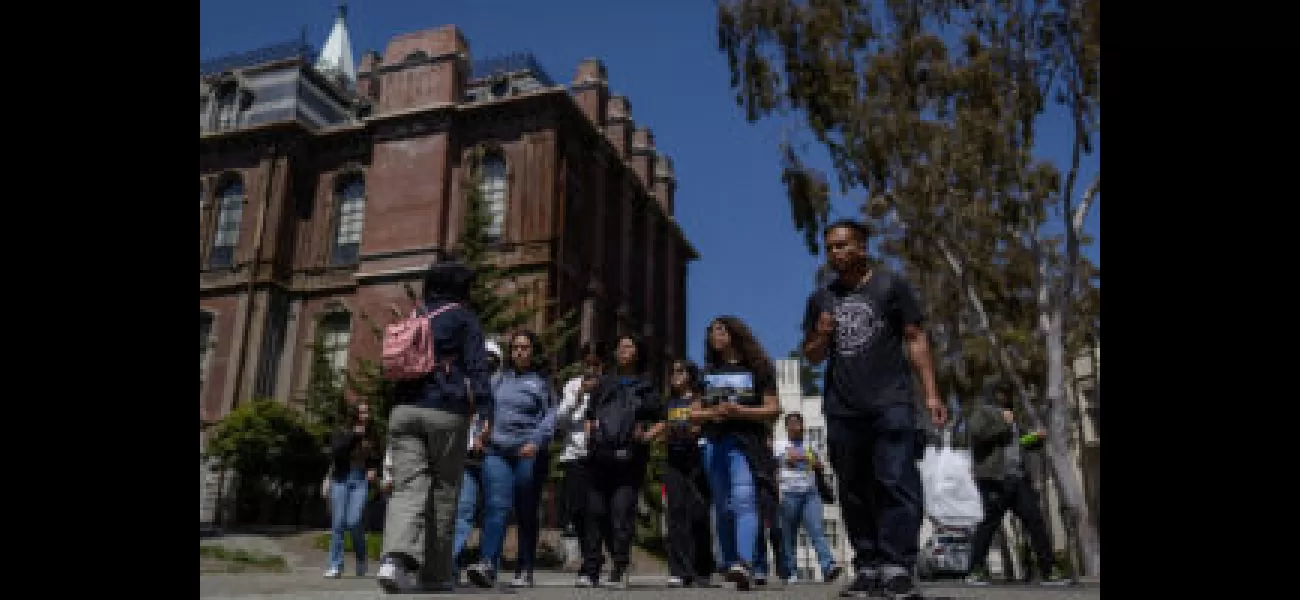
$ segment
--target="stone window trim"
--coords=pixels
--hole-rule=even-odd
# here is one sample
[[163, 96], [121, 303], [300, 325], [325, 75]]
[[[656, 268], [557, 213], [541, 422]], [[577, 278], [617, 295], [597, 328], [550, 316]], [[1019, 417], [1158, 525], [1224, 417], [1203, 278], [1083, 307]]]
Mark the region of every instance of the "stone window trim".
[[[201, 110], [205, 111], [204, 117], [205, 131], [215, 132], [232, 130], [239, 127], [247, 110], [253, 103], [254, 95], [250, 87], [242, 76], [235, 74], [227, 74], [205, 85], [201, 82]], [[231, 106], [233, 112], [228, 115], [221, 115], [224, 106]], [[233, 103], [228, 104], [223, 101], [233, 95]], [[222, 124], [223, 118], [228, 118], [229, 122]]]
[[[249, 200], [248, 193], [242, 174], [235, 171], [226, 171], [215, 177], [216, 185], [210, 186], [210, 201], [208, 222], [203, 232], [205, 238], [203, 264], [213, 268], [235, 268], [237, 263], [234, 254], [238, 247], [244, 212]], [[231, 186], [239, 186], [240, 194], [237, 199], [231, 199], [235, 204], [231, 212], [237, 212], [237, 218], [227, 217], [222, 208], [230, 208], [229, 204], [223, 206], [222, 197]], [[213, 256], [219, 245], [223, 248], [230, 247], [231, 256], [228, 264], [211, 267]], [[225, 224], [228, 228], [226, 237], [233, 236], [230, 244], [221, 244], [223, 221], [231, 221]]]
[[[499, 160], [503, 168], [502, 181], [504, 188], [501, 199], [499, 231], [496, 236], [493, 245], [500, 245], [510, 238], [510, 219], [513, 191], [515, 187], [515, 169], [505, 146], [497, 141], [486, 141], [466, 151], [461, 163], [475, 167], [481, 168], [491, 159]], [[484, 179], [479, 183], [481, 192], [486, 196], [487, 177], [484, 173]], [[490, 198], [484, 198], [490, 202]], [[476, 160], [478, 164], [473, 164]]]
[[207, 308], [200, 308], [201, 330], [205, 330], [205, 335], [201, 336], [201, 368], [200, 405], [201, 415], [205, 413], [205, 400], [207, 396], [207, 390], [210, 379], [210, 374], [218, 338], [217, 333], [217, 326], [220, 315], [219, 311]]
[[[363, 165], [350, 163], [337, 171], [331, 180], [328, 209], [329, 237], [329, 256], [325, 257], [329, 266], [343, 266], [359, 263], [359, 248], [364, 230], [364, 216], [369, 193], [367, 171]], [[337, 259], [346, 258], [340, 255], [340, 240], [343, 215], [344, 192], [346, 185], [359, 180], [361, 186], [360, 211], [360, 222], [355, 225], [360, 230], [356, 232], [356, 242], [351, 242], [357, 246], [351, 253], [353, 259], [341, 262]]]
[[[347, 367], [346, 363], [351, 359], [350, 350], [352, 339], [356, 326], [355, 312], [342, 300], [333, 300], [313, 315], [309, 343], [314, 344], [322, 333], [326, 333], [325, 328], [332, 323], [346, 322], [348, 326], [345, 336], [347, 341], [347, 345], [344, 350], [344, 371]], [[311, 365], [314, 358], [314, 351], [306, 352], [307, 367], [305, 375], [310, 378]], [[327, 340], [321, 340], [326, 346], [331, 342]]]

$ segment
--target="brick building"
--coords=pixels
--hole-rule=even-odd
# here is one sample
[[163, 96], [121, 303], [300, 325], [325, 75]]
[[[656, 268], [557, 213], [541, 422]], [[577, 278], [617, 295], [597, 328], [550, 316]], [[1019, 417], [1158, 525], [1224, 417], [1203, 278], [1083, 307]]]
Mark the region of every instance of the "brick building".
[[673, 216], [675, 182], [671, 160], [657, 152], [651, 131], [634, 123], [628, 98], [610, 95], [605, 69], [598, 60], [582, 61], [570, 86], [555, 85], [530, 55], [517, 54], [475, 62], [461, 33], [452, 25], [393, 37], [382, 54], [371, 51], [354, 64], [343, 12], [314, 64], [305, 42], [293, 42], [200, 64], [200, 221], [201, 423], [212, 423], [251, 397], [293, 398], [306, 387], [312, 340], [321, 332], [330, 358], [339, 369], [378, 350], [360, 315], [384, 315], [390, 305], [407, 306], [404, 284], [419, 290], [421, 275], [439, 250], [454, 247], [463, 213], [463, 176], [471, 151], [484, 148], [482, 188], [492, 212], [500, 262], [526, 268], [521, 281], [531, 302], [554, 302], [555, 309], [538, 321], [575, 309], [581, 328], [559, 361], [573, 360], [582, 344], [594, 342], [606, 347], [616, 333], [633, 330], [647, 338], [656, 370], [685, 352], [686, 265], [698, 257]]

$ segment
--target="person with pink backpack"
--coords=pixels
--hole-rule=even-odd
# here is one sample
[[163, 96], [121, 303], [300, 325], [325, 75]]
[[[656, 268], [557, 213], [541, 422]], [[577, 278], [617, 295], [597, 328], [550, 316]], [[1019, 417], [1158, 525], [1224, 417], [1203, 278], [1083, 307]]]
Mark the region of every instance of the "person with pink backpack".
[[[393, 488], [386, 515], [378, 583], [388, 593], [423, 591], [451, 591], [455, 582], [452, 559], [454, 526], [472, 411], [483, 424], [481, 436], [490, 435], [494, 401], [490, 384], [490, 368], [479, 318], [465, 305], [475, 273], [459, 261], [442, 261], [431, 266], [425, 277], [422, 306], [386, 327], [380, 362], [388, 379], [396, 382], [393, 407], [389, 417], [389, 446], [392, 454]], [[425, 535], [437, 536], [427, 541]]]

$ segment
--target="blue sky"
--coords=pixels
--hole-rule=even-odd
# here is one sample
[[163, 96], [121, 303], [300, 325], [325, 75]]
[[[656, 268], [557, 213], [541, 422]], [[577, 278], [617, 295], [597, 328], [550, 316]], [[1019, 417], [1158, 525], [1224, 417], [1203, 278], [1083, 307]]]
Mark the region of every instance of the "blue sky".
[[[455, 23], [467, 38], [474, 58], [530, 49], [557, 83], [570, 82], [580, 61], [589, 56], [604, 60], [612, 91], [630, 98], [633, 120], [652, 129], [658, 149], [673, 158], [677, 176], [676, 217], [703, 258], [689, 267], [687, 350], [694, 359], [701, 358], [704, 327], [715, 314], [734, 314], [749, 322], [773, 357], [785, 356], [799, 341], [798, 326], [818, 259], [809, 255], [793, 226], [779, 171], [777, 148], [782, 133], [777, 123], [748, 124], [733, 99], [725, 57], [717, 50], [714, 3], [706, 0], [659, 0], [652, 2], [583, 0], [354, 0], [349, 3], [349, 27], [356, 57], [369, 48], [382, 51], [389, 39], [398, 34]], [[293, 39], [306, 27], [309, 43], [322, 46], [337, 9], [333, 0], [200, 0], [200, 59]], [[1068, 162], [1064, 123], [1054, 119], [1043, 124], [1039, 142], [1042, 153], [1064, 167]], [[1086, 162], [1078, 188], [1082, 189], [1099, 167], [1099, 151]], [[856, 204], [842, 200], [835, 204], [840, 216], [856, 216]], [[1090, 214], [1087, 229], [1098, 238], [1100, 206]], [[1098, 250], [1087, 251], [1099, 265]]]

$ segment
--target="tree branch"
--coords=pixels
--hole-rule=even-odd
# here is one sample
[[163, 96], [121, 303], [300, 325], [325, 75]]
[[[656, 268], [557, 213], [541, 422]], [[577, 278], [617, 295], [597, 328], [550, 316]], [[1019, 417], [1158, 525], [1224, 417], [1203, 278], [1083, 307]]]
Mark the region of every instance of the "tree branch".
[[1100, 190], [1100, 173], [1098, 173], [1085, 191], [1082, 200], [1072, 216], [1071, 223], [1074, 234], [1076, 238], [1082, 236], [1085, 221], [1088, 213], [1095, 204]]
[[942, 236], [936, 236], [936, 244], [943, 255], [947, 264], [958, 280], [975, 314], [978, 326], [992, 347], [999, 364], [1017, 390], [1022, 408], [1029, 417], [1032, 426], [1037, 429], [1043, 428], [1043, 418], [1030, 401], [1026, 385], [1020, 377], [1008, 350], [994, 331], [982, 300], [974, 286], [967, 279], [965, 266]]

